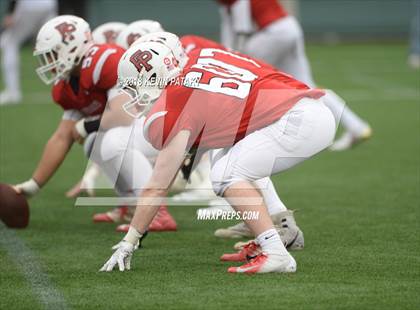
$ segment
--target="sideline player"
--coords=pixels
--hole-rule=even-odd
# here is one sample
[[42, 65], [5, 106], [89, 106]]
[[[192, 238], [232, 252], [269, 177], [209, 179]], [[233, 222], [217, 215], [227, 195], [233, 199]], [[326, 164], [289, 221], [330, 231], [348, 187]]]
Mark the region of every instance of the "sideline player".
[[[52, 96], [55, 102], [63, 108], [64, 112], [61, 120], [56, 130], [47, 142], [42, 156], [33, 174], [31, 179], [15, 186], [17, 192], [24, 194], [29, 197], [35, 195], [48, 181], [61, 165], [74, 142], [82, 142], [89, 131], [96, 131], [99, 127], [100, 118], [105, 109], [112, 111], [127, 95], [119, 93], [115, 86], [117, 82], [117, 66], [120, 59], [125, 50], [117, 45], [107, 44], [101, 45], [93, 44], [89, 24], [78, 16], [64, 15], [51, 19], [40, 30], [38, 35], [34, 53], [40, 60], [41, 66], [36, 70], [40, 78], [47, 84], [55, 83], [52, 88]], [[115, 165], [123, 162], [122, 158], [110, 158], [109, 152], [104, 152], [100, 149], [95, 159], [109, 178], [115, 182], [115, 189], [119, 196], [127, 197], [139, 194], [130, 186], [134, 176], [130, 175], [130, 169], [116, 169]], [[152, 165], [143, 153], [127, 151], [126, 157], [132, 156], [127, 162], [133, 162], [135, 157], [136, 162], [142, 170], [135, 178], [139, 184], [144, 184], [151, 175]], [[109, 113], [101, 119], [101, 128], [107, 129], [112, 128], [113, 122], [120, 121], [111, 117], [113, 113]], [[165, 230], [160, 220], [162, 216], [158, 216], [156, 221], [152, 223], [150, 230]], [[162, 207], [160, 213], [164, 215], [164, 219], [171, 218], [176, 230], [176, 224], [167, 212], [166, 207]]]
[[[131, 47], [122, 57], [118, 69], [119, 80], [126, 82], [125, 88], [133, 94], [133, 109], [146, 113], [145, 134], [154, 147], [160, 149], [151, 178], [141, 193], [129, 231], [120, 243], [114, 247], [115, 251], [100, 271], [112, 271], [117, 264], [121, 272], [131, 267], [131, 258], [150, 222], [154, 217], [188, 151], [195, 148], [214, 149], [224, 148], [212, 160], [212, 181], [215, 192], [227, 199], [237, 211], [246, 212], [254, 211], [259, 213], [258, 219], [244, 219], [255, 235], [262, 252], [242, 267], [229, 267], [228, 272], [241, 273], [296, 272], [296, 262], [284, 246], [268, 214], [263, 198], [252, 182], [286, 170], [294, 166], [324, 149], [332, 142], [336, 128], [334, 116], [322, 101], [323, 91], [311, 88], [287, 75], [262, 67], [253, 59], [240, 54], [218, 49], [202, 49], [191, 53], [185, 67], [175, 59], [175, 51], [158, 42], [142, 42]], [[164, 81], [169, 82], [163, 89]], [[152, 83], [144, 85], [144, 80]]]
[[[251, 56], [261, 59], [282, 71], [290, 74], [311, 87], [315, 87], [310, 66], [305, 53], [304, 38], [302, 29], [296, 18], [288, 14], [281, 4], [276, 0], [217, 0], [220, 4], [221, 26], [221, 38], [222, 44]], [[372, 131], [368, 124], [346, 106], [344, 100], [332, 91], [327, 89], [328, 95], [325, 99], [325, 103], [340, 121], [346, 131], [329, 148], [334, 151], [341, 151], [346, 150], [371, 137]]]
[[48, 20], [56, 15], [57, 11], [57, 0], [51, 0], [37, 1], [31, 0], [9, 0], [9, 4], [7, 13], [3, 20], [3, 31], [0, 38], [0, 47], [2, 51], [2, 57], [1, 62], [3, 79], [5, 84], [5, 88], [0, 94], [0, 105], [18, 103], [20, 102], [22, 97], [20, 83], [20, 61], [19, 50], [24, 41], [36, 33], [41, 26]]

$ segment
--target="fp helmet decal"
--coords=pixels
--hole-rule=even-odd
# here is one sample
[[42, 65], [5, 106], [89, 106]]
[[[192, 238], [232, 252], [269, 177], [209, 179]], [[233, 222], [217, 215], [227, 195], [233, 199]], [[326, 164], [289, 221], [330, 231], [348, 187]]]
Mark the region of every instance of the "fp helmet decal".
[[141, 37], [142, 36], [138, 33], [130, 33], [127, 37], [127, 42], [128, 46], [131, 46], [135, 41]]
[[152, 53], [149, 51], [144, 51], [138, 50], [130, 57], [130, 61], [136, 68], [140, 73], [143, 67], [148, 73], [153, 67], [149, 63], [152, 57]]
[[75, 25], [65, 22], [63, 22], [55, 27], [55, 29], [57, 29], [61, 35], [62, 37], [62, 42], [67, 45], [69, 42], [70, 41], [75, 39], [75, 38], [72, 33], [76, 30], [76, 29]]
[[105, 31], [103, 34], [106, 39], [106, 42], [115, 42], [117, 36], [117, 32], [116, 32], [112, 30], [107, 30], [109, 31]]

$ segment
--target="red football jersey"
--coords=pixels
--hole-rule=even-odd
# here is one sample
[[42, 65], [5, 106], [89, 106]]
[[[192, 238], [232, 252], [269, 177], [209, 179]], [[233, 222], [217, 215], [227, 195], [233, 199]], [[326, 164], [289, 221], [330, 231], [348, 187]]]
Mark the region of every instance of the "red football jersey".
[[52, 89], [52, 94], [53, 100], [65, 110], [77, 110], [87, 116], [101, 115], [104, 109], [107, 101], [107, 91], [117, 84], [117, 69], [119, 61], [125, 50], [116, 45], [110, 44], [102, 44], [100, 45], [93, 45], [87, 52], [82, 62], [82, 66], [79, 77], [65, 80], [60, 80], [56, 82]]
[[155, 148], [161, 149], [180, 131], [185, 129], [191, 131], [189, 145], [195, 147], [199, 146], [210, 149], [231, 146], [251, 132], [267, 126], [278, 120], [303, 97], [318, 98], [324, 95], [323, 91], [316, 89], [312, 89], [288, 75], [259, 65], [255, 60], [242, 54], [234, 53], [220, 49], [206, 49], [193, 50], [189, 55], [190, 59], [179, 78], [167, 86], [161, 96], [148, 113], [145, 125], [145, 135]]
[[194, 35], [181, 36], [180, 41], [187, 55], [191, 52], [197, 49], [208, 48], [227, 49], [221, 44], [203, 37], [198, 36]]
[[[288, 15], [287, 11], [284, 8], [277, 0], [250, 0], [250, 5], [251, 15], [253, 20], [258, 26], [261, 29], [265, 27], [275, 21], [284, 17]], [[242, 0], [216, 0], [220, 3], [229, 7], [233, 5], [236, 2]]]
[[[231, 51], [231, 49], [226, 48], [226, 47], [219, 43], [203, 37], [194, 35], [188, 35], [181, 37], [180, 40], [185, 51], [188, 56], [191, 52], [192, 52], [198, 49], [209, 48], [221, 49], [227, 51]], [[253, 58], [253, 60], [259, 64], [262, 67], [276, 71], [277, 69], [274, 67], [258, 59]]]

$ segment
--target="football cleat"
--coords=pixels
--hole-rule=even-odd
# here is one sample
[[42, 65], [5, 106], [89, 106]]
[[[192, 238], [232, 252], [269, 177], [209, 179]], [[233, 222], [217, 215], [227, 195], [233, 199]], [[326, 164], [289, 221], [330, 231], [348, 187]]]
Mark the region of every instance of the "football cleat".
[[336, 140], [329, 148], [329, 150], [334, 151], [344, 151], [349, 149], [369, 139], [372, 135], [372, 131], [370, 127], [369, 126], [359, 135], [354, 135], [354, 134], [347, 131], [343, 133], [341, 137]]
[[221, 261], [233, 261], [240, 262], [250, 260], [255, 257], [262, 252], [261, 248], [257, 243], [252, 240], [249, 243], [245, 244], [239, 252], [230, 254], [223, 254], [220, 258]]
[[[296, 222], [294, 218], [293, 211], [287, 210], [278, 213], [271, 216], [273, 223], [276, 229], [279, 233], [281, 239], [286, 248], [290, 250], [294, 250], [303, 249], [304, 245], [304, 238], [303, 233], [296, 224]], [[233, 226], [226, 228], [219, 229], [215, 231], [215, 236], [223, 238], [248, 238], [253, 237], [253, 234], [243, 221]], [[236, 244], [240, 245], [233, 248], [240, 250], [243, 246], [249, 242], [241, 242]]]
[[214, 234], [216, 237], [225, 238], [230, 238], [234, 239], [243, 238], [248, 238], [253, 237], [253, 233], [251, 231], [246, 225], [244, 222], [241, 222], [237, 224], [226, 228], [217, 229]]
[[289, 254], [283, 255], [261, 253], [247, 263], [241, 266], [237, 267], [232, 267], [228, 268], [228, 273], [250, 273], [248, 274], [263, 273], [275, 272], [286, 273], [291, 273], [296, 272], [297, 267], [296, 262], [293, 257]]
[[13, 104], [17, 104], [21, 102], [22, 97], [20, 93], [13, 93], [6, 90], [0, 93], [0, 105], [6, 105]]
[[[158, 232], [169, 231], [175, 231], [177, 230], [177, 226], [176, 222], [173, 217], [172, 217], [168, 211], [166, 206], [161, 206], [158, 212], [149, 226], [148, 231]], [[124, 232], [124, 233], [128, 232], [128, 230], [130, 226], [129, 224], [122, 224], [118, 226], [117, 225], [116, 231], [119, 232]]]
[[123, 207], [119, 207], [112, 209], [112, 210], [105, 213], [100, 213], [94, 214], [93, 219], [94, 223], [116, 223], [127, 222], [131, 221], [132, 216], [132, 212], [130, 212], [129, 207], [125, 206], [121, 206]]
[[[295, 239], [293, 239], [291, 243], [288, 244], [284, 244], [286, 248], [290, 251], [302, 250], [304, 247], [304, 237], [303, 232], [299, 229]], [[240, 251], [242, 250], [244, 246], [251, 242], [255, 242], [255, 240], [250, 240], [246, 241], [239, 241], [233, 245], [234, 250]], [[285, 239], [285, 238], [280, 235], [281, 240]]]

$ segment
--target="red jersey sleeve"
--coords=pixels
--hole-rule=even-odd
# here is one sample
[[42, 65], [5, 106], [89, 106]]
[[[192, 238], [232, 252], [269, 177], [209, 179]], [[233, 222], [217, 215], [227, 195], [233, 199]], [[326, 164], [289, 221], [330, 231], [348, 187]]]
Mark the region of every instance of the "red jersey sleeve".
[[187, 55], [192, 51], [196, 49], [208, 48], [227, 49], [221, 44], [216, 42], [200, 36], [191, 35], [187, 35], [180, 38], [182, 45], [185, 50]]
[[117, 82], [117, 73], [118, 63], [125, 50], [118, 46], [113, 44], [105, 44], [101, 45], [94, 45], [87, 53], [82, 63], [81, 81], [80, 82], [83, 89], [91, 89], [95, 88], [103, 90], [107, 90], [113, 87]]
[[198, 105], [191, 104], [190, 98], [193, 93], [193, 89], [180, 86], [168, 86], [149, 112], [146, 119], [144, 133], [147, 140], [157, 149], [162, 149], [182, 130], [187, 130], [191, 132], [189, 147], [191, 147], [196, 141], [200, 132], [204, 125], [197, 122], [194, 117], [195, 111], [191, 110]]
[[282, 5], [276, 0], [250, 0], [251, 6], [251, 10], [252, 18], [258, 26], [261, 29], [278, 20], [287, 16], [288, 14]]
[[106, 59], [100, 71], [99, 78], [96, 84], [96, 87], [107, 90], [113, 87], [117, 84], [117, 80], [118, 76], [117, 74], [118, 64], [121, 57], [124, 54], [125, 50], [120, 47], [115, 48], [115, 52], [110, 54]]

